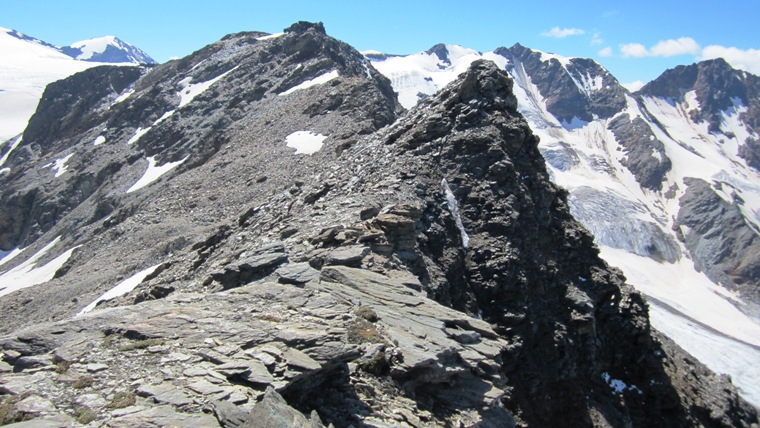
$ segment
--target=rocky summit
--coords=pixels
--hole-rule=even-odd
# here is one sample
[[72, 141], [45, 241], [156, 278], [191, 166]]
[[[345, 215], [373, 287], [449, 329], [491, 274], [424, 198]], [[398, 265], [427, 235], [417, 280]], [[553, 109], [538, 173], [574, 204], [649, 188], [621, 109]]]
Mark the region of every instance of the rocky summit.
[[[568, 192], [553, 184], [533, 132], [520, 112], [509, 73], [488, 60], [475, 61], [448, 86], [404, 112], [389, 81], [353, 48], [326, 35], [323, 25], [299, 22], [279, 34], [235, 33], [182, 59], [151, 67], [98, 67], [49, 86], [25, 133], [4, 147], [0, 248], [6, 253], [0, 281], [0, 418], [18, 426], [155, 426], [230, 427], [637, 426], [757, 426], [757, 410], [739, 397], [729, 377], [716, 375], [650, 326], [647, 300], [601, 258], [590, 233], [570, 215]], [[591, 113], [606, 101], [588, 106]]]

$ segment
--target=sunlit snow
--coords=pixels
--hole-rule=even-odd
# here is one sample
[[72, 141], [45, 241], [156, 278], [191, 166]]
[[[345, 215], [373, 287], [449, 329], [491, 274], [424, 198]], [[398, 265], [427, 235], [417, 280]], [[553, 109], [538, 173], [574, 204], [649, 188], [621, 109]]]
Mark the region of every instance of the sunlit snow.
[[65, 173], [68, 169], [67, 161], [74, 155], [72, 153], [61, 159], [56, 159], [54, 164], [52, 168], [55, 172], [55, 178], [59, 177]]
[[79, 246], [74, 247], [65, 251], [44, 265], [38, 266], [37, 261], [48, 253], [54, 246], [60, 242], [60, 237], [57, 237], [50, 243], [29, 258], [24, 262], [12, 269], [0, 275], [0, 297], [25, 288], [44, 283], [52, 279], [57, 271], [66, 263], [72, 254]]
[[175, 110], [171, 110], [166, 112], [163, 115], [153, 123], [153, 126], [155, 126], [170, 117], [174, 114]]
[[122, 102], [129, 98], [129, 97], [136, 92], [133, 88], [130, 88], [115, 99], [111, 105], [112, 106]]
[[169, 162], [158, 167], [156, 164], [155, 156], [147, 158], [149, 164], [147, 169], [141, 178], [128, 189], [126, 193], [130, 193], [140, 189], [159, 179], [163, 175], [184, 162], [187, 158], [187, 157], [175, 162]]
[[1, 266], [6, 263], [13, 259], [24, 251], [24, 249], [15, 248], [15, 249], [7, 251], [0, 250], [0, 266]]
[[83, 52], [75, 58], [78, 60], [86, 60], [91, 58], [96, 54], [104, 53], [109, 45], [118, 48], [119, 47], [114, 36], [106, 36], [103, 37], [80, 41], [70, 45], [74, 48], [80, 49]]
[[448, 208], [455, 220], [455, 222], [460, 232], [463, 247], [468, 248], [470, 239], [465, 229], [458, 209], [458, 205], [455, 196], [451, 190], [446, 179], [444, 178], [441, 183], [441, 189], [446, 199]]
[[22, 136], [19, 136], [14, 140], [10, 143], [10, 147], [9, 148], [4, 154], [2, 158], [0, 158], [0, 166], [4, 165], [7, 160], [9, 156], [17, 147], [21, 142], [22, 140]]
[[239, 67], [236, 66], [228, 71], [208, 81], [197, 83], [191, 83], [193, 77], [187, 77], [181, 80], [179, 83], [182, 88], [177, 94], [180, 98], [180, 103], [178, 109], [190, 103], [196, 97], [201, 94], [209, 88], [215, 83]]
[[106, 142], [106, 138], [103, 136], [99, 136], [93, 141], [93, 145], [97, 146], [105, 143]]
[[77, 315], [78, 316], [88, 313], [92, 310], [101, 302], [111, 300], [117, 297], [127, 294], [140, 284], [144, 279], [155, 271], [161, 264], [157, 264], [138, 272], [129, 278], [123, 281], [110, 290], [99, 297], [82, 309]]
[[295, 154], [308, 154], [310, 155], [319, 151], [323, 147], [323, 142], [327, 137], [321, 134], [308, 131], [298, 131], [291, 134], [286, 137], [286, 146], [296, 149]]
[[152, 127], [148, 127], [144, 129], [140, 127], [138, 127], [135, 131], [134, 135], [127, 142], [128, 146], [136, 142], [144, 135], [152, 129]]
[[283, 92], [278, 95], [282, 96], [287, 95], [299, 90], [305, 89], [310, 87], [325, 83], [338, 77], [339, 77], [338, 70], [333, 70], [323, 74], [313, 79], [308, 80]]
[[256, 40], [262, 41], [271, 39], [278, 38], [284, 35], [286, 33], [281, 32], [279, 33], [274, 33], [269, 35], [263, 36], [256, 38]]

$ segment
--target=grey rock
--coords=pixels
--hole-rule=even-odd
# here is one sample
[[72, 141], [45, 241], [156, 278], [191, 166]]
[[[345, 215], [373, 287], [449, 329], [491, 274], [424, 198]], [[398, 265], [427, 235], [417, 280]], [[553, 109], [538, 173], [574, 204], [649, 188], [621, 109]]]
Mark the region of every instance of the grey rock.
[[74, 403], [78, 406], [84, 407], [95, 410], [105, 407], [109, 403], [99, 394], [83, 394], [76, 397]]
[[178, 412], [171, 406], [160, 406], [135, 409], [136, 411], [121, 415], [112, 419], [110, 423], [114, 426], [177, 426], [207, 428], [215, 428], [219, 427], [219, 423], [214, 416], [202, 413], [195, 413], [191, 414]]
[[248, 417], [248, 413], [237, 406], [227, 401], [213, 401], [211, 404], [218, 421], [223, 428], [238, 428], [244, 426]]
[[103, 371], [108, 369], [108, 365], [99, 363], [93, 363], [91, 364], [87, 364], [86, 367], [85, 367], [87, 371], [91, 373], [95, 373]]
[[363, 246], [350, 246], [346, 247], [342, 247], [336, 250], [331, 251], [326, 255], [325, 265], [340, 265], [357, 267], [361, 265], [361, 262], [364, 257], [369, 254], [371, 248]]
[[137, 392], [140, 396], [153, 398], [158, 403], [163, 403], [170, 404], [174, 406], [181, 406], [193, 403], [192, 399], [175, 385], [169, 382], [165, 382], [157, 385], [145, 384], [138, 387]]
[[278, 282], [289, 284], [304, 284], [310, 281], [318, 279], [319, 275], [319, 272], [311, 267], [308, 263], [303, 262], [301, 263], [289, 263], [282, 266], [275, 271], [275, 275], [279, 276]]
[[301, 370], [318, 370], [322, 368], [320, 364], [303, 352], [293, 348], [289, 348], [283, 352], [282, 356], [288, 365]]
[[212, 383], [205, 379], [198, 379], [187, 384], [187, 388], [188, 388], [200, 394], [205, 395], [210, 395], [218, 393], [223, 391], [223, 387], [216, 384]]
[[261, 384], [270, 384], [275, 380], [265, 365], [259, 361], [251, 359], [252, 360], [234, 360], [216, 367], [215, 370], [228, 376], [239, 376], [250, 382]]
[[67, 415], [63, 414], [64, 415], [58, 415], [42, 418], [38, 418], [20, 422], [4, 425], [7, 428], [68, 428], [76, 426], [74, 419]]
[[299, 411], [289, 406], [287, 402], [272, 388], [268, 388], [262, 400], [253, 407], [246, 423], [244, 427], [259, 427], [264, 426], [268, 427], [297, 428], [315, 428], [324, 427], [320, 420], [309, 420]]
[[53, 413], [57, 411], [55, 405], [49, 400], [43, 397], [36, 395], [31, 395], [15, 404], [16, 410], [23, 414], [38, 415], [48, 413]]
[[722, 199], [708, 183], [700, 179], [688, 178], [683, 181], [688, 186], [680, 201], [681, 206], [676, 221], [676, 227], [686, 226], [684, 235], [684, 244], [691, 254], [694, 264], [710, 278], [717, 282], [739, 291], [744, 295], [760, 298], [760, 290], [753, 286], [760, 280], [760, 237], [744, 220], [738, 200], [731, 204]]

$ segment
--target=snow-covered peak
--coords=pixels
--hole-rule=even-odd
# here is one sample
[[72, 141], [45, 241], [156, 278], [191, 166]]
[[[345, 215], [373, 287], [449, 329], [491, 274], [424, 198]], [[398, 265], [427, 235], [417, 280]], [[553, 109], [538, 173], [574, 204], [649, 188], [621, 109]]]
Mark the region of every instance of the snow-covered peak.
[[83, 52], [74, 59], [85, 60], [91, 59], [94, 55], [103, 53], [110, 46], [119, 47], [119, 40], [114, 36], [104, 36], [106, 37], [95, 38], [87, 40], [76, 42], [71, 45], [71, 47], [79, 49]]
[[61, 51], [77, 60], [116, 63], [133, 63], [137, 64], [146, 63], [156, 63], [153, 59], [140, 49], [114, 36], [106, 36], [77, 42], [70, 46], [61, 48]]

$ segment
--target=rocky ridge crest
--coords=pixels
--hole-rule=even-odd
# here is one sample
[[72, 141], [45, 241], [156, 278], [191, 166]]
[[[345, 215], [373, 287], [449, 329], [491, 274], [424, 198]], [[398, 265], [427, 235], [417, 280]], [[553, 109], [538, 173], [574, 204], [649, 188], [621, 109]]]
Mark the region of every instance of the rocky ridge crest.
[[[240, 79], [201, 95], [133, 143], [140, 154], [189, 159], [163, 184], [126, 197], [114, 196], [112, 213], [91, 223], [76, 223], [83, 217], [64, 213], [56, 221], [77, 232], [84, 247], [51, 284], [18, 291], [4, 306], [22, 317], [17, 305], [37, 292], [59, 300], [68, 293], [78, 297], [57, 310], [56, 321], [22, 328], [0, 339], [4, 359], [2, 388], [19, 417], [62, 414], [80, 418], [84, 407], [99, 421], [117, 426], [171, 421], [192, 426], [250, 426], [259, 421], [296, 421], [301, 425], [438, 426], [442, 425], [487, 426], [662, 426], [685, 425], [750, 426], [758, 417], [726, 380], [711, 373], [649, 327], [644, 298], [624, 282], [623, 276], [600, 260], [591, 235], [569, 215], [566, 192], [551, 184], [535, 137], [517, 110], [510, 77], [490, 62], [479, 61], [448, 87], [396, 120], [398, 110], [386, 80], [343, 45], [325, 36], [323, 27], [303, 23], [278, 38], [260, 40], [261, 34], [236, 34], [187, 58], [152, 70], [137, 81], [125, 111], [151, 121], [178, 104], [170, 83], [180, 79], [176, 69], [210, 73], [202, 81], [233, 71], [220, 60], [241, 49], [265, 75], [249, 92], [237, 86], [254, 72], [239, 66]], [[101, 291], [85, 273], [96, 263], [137, 264], [158, 266], [132, 291], [81, 316], [68, 318]], [[284, 136], [306, 127], [332, 135], [323, 150], [308, 158], [285, 151]], [[339, 66], [341, 78], [285, 96], [280, 93]], [[217, 124], [218, 147], [190, 137], [209, 124]], [[30, 319], [41, 319], [46, 297], [37, 295], [23, 305]], [[127, 263], [119, 256], [147, 241]], [[230, 107], [238, 96], [247, 102], [240, 113]], [[224, 186], [224, 198], [204, 200]], [[71, 211], [97, 209], [94, 200]], [[127, 188], [119, 182], [106, 189]]]

